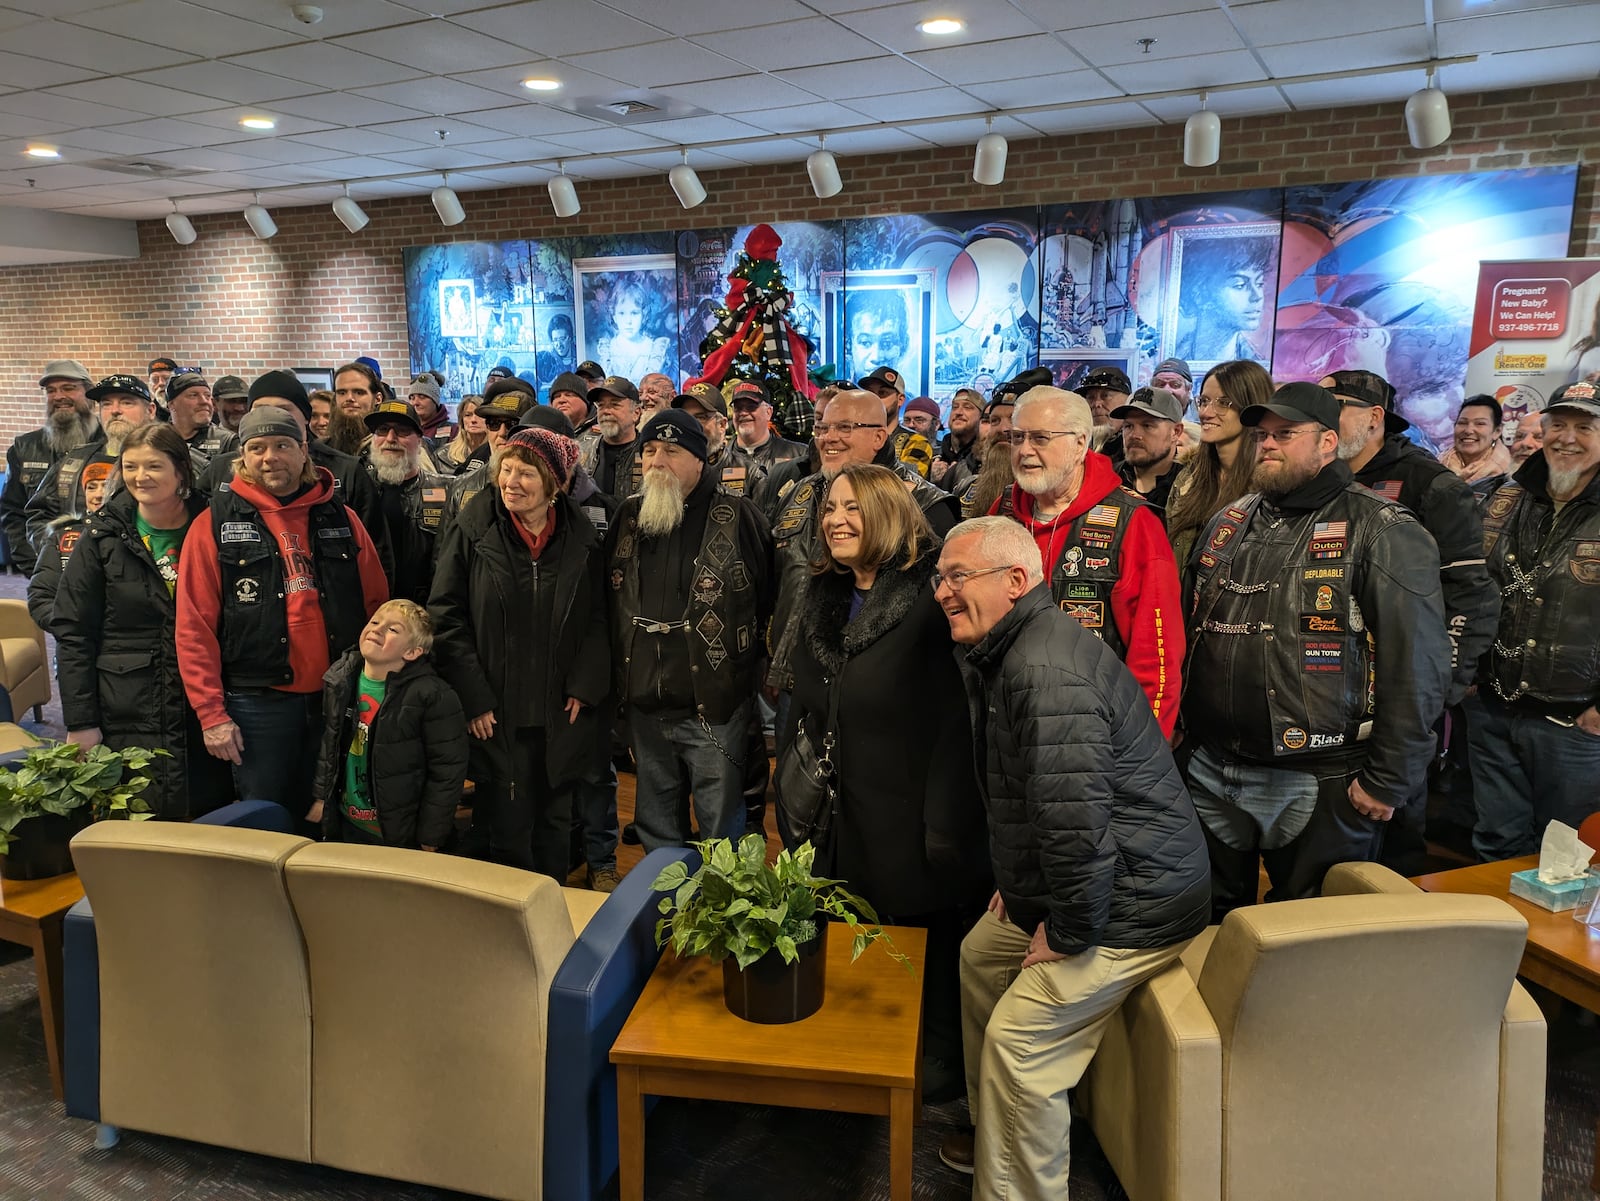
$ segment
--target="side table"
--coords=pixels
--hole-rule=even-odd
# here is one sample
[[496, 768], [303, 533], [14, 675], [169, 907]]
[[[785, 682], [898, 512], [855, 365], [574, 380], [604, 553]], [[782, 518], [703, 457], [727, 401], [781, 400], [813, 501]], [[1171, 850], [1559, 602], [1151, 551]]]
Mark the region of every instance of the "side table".
[[62, 1053], [62, 927], [65, 913], [85, 895], [77, 874], [70, 873], [46, 879], [29, 881], [0, 880], [0, 939], [29, 947], [33, 951], [48, 1062], [55, 1098], [63, 1098]]

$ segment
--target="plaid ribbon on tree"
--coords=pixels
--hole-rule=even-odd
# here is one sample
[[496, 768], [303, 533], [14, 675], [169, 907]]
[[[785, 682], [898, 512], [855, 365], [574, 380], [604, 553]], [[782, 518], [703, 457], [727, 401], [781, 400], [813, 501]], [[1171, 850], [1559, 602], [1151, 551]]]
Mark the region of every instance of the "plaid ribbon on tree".
[[[772, 397], [774, 421], [784, 437], [808, 442], [814, 422], [814, 407], [805, 389], [809, 382], [805, 369], [811, 347], [784, 318], [791, 302], [787, 290], [770, 289], [753, 282], [745, 289], [743, 303], [725, 311], [700, 347], [705, 366], [700, 377], [719, 386], [731, 369], [736, 376], [764, 381]], [[749, 372], [734, 370], [735, 360], [742, 356], [755, 368]]]

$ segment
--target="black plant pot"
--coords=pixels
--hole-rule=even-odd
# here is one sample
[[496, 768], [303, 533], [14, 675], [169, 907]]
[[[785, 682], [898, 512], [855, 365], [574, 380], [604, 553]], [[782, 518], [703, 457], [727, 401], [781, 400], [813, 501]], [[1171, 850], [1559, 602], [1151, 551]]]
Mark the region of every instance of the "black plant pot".
[[22, 821], [14, 828], [9, 851], [0, 857], [0, 877], [16, 880], [44, 879], [72, 872], [74, 868], [70, 847], [71, 838], [90, 823], [90, 812], [85, 808], [66, 815], [44, 814]]
[[734, 1015], [750, 1022], [764, 1024], [780, 1024], [800, 1021], [821, 1009], [825, 991], [827, 923], [821, 923], [816, 938], [797, 946], [798, 959], [791, 965], [774, 949], [741, 971], [733, 958], [723, 959], [723, 988], [725, 1003]]

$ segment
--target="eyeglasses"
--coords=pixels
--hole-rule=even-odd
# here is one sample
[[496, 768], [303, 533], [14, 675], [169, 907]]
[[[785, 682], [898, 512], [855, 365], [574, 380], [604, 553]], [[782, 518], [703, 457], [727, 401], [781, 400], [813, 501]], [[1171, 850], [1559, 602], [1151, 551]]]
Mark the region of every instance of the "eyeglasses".
[[1028, 445], [1041, 449], [1047, 446], [1058, 437], [1067, 436], [1083, 436], [1075, 431], [1055, 430], [1013, 430], [1000, 436], [1012, 446], [1017, 447]]
[[1240, 407], [1224, 395], [1214, 398], [1201, 396], [1194, 401], [1197, 412], [1209, 408], [1214, 408], [1232, 411], [1238, 411]]
[[480, 416], [486, 427], [490, 429], [496, 429], [509, 428], [516, 424], [515, 419], [505, 417], [493, 416]]
[[881, 423], [837, 422], [833, 423], [818, 423], [813, 426], [814, 437], [821, 437], [833, 434], [848, 437], [855, 431], [865, 429], [882, 429], [886, 427]]
[[987, 575], [1010, 570], [1013, 565], [1003, 565], [974, 571], [958, 570], [947, 573], [935, 571], [930, 579], [936, 592], [943, 584], [948, 584], [952, 593], [961, 593], [970, 580]]
[[399, 423], [387, 423], [375, 427], [372, 432], [375, 439], [379, 439], [393, 435], [402, 438], [418, 432], [408, 425]]
[[1323, 427], [1310, 425], [1287, 428], [1274, 432], [1258, 429], [1250, 431], [1250, 437], [1258, 446], [1270, 440], [1279, 445], [1285, 445], [1303, 434], [1315, 431], [1320, 431]]

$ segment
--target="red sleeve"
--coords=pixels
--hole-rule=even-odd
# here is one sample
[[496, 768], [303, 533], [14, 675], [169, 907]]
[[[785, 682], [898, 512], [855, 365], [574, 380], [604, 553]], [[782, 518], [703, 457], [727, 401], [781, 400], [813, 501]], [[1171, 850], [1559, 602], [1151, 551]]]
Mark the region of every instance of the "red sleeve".
[[382, 568], [378, 552], [369, 534], [357, 514], [347, 506], [346, 510], [358, 550], [358, 565], [363, 588], [365, 612], [368, 619], [384, 603], [390, 598], [387, 578]]
[[1147, 695], [1163, 734], [1170, 740], [1175, 727], [1181, 693], [1181, 670], [1185, 652], [1185, 637], [1181, 611], [1181, 592], [1174, 555], [1159, 519], [1149, 507], [1140, 507], [1131, 514], [1121, 550], [1121, 572], [1111, 594], [1113, 618], [1126, 648], [1124, 661]]
[[220, 566], [209, 512], [204, 512], [191, 524], [180, 554], [176, 604], [177, 654], [186, 692], [203, 730], [231, 720], [224, 706], [219, 632], [221, 612], [221, 589]]

